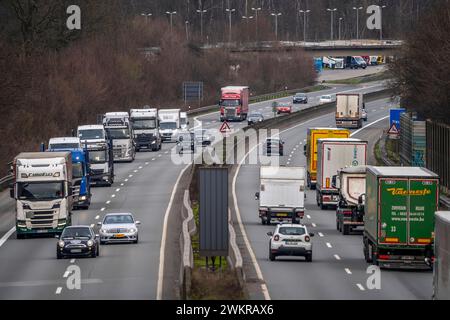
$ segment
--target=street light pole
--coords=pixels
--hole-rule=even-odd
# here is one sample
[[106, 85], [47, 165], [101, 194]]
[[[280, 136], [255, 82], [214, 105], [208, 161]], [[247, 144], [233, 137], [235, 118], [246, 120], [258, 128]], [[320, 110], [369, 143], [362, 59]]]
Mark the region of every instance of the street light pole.
[[359, 38], [359, 10], [361, 10], [364, 8], [362, 7], [353, 7], [354, 10], [356, 10], [357, 16], [356, 14], [357, 20], [356, 26], [357, 34], [357, 41]]
[[382, 9], [387, 7], [385, 6], [387, 5], [381, 5], [383, 6], [379, 6], [380, 10], [380, 42], [382, 41], [383, 37], [382, 32], [383, 28], [382, 23], [383, 22], [382, 15]]
[[306, 42], [306, 14], [310, 12], [312, 10], [299, 10], [300, 13], [303, 13], [304, 17], [303, 18], [303, 40], [305, 44]]
[[329, 11], [331, 13], [330, 18], [330, 36], [332, 42], [333, 39], [333, 12], [337, 11], [337, 8], [332, 9], [328, 8], [327, 7], [327, 11]]
[[343, 19], [341, 16], [339, 19], [339, 40], [341, 40], [341, 22]]
[[203, 14], [207, 12], [207, 10], [198, 10], [197, 8], [196, 12], [199, 13], [200, 13], [201, 25], [201, 39], [203, 42]]
[[185, 22], [186, 39], [187, 43], [189, 40], [189, 32], [188, 28], [189, 22], [187, 19]]
[[278, 17], [282, 15], [282, 13], [271, 13], [271, 15], [275, 17], [275, 29], [276, 37], [276, 41], [278, 41]]
[[236, 11], [236, 9], [231, 9], [227, 8], [226, 10], [229, 15], [229, 41], [227, 42], [231, 43], [232, 24], [232, 13]]
[[141, 13], [142, 16], [146, 17], [146, 20], [148, 24], [149, 18], [150, 16], [151, 18], [152, 14], [153, 13]]
[[261, 11], [262, 9], [261, 7], [255, 8], [252, 7], [252, 10], [255, 11], [255, 15], [256, 31], [256, 41], [258, 41], [258, 11]]
[[249, 36], [248, 23], [250, 19], [253, 19], [253, 16], [242, 16], [242, 18], [246, 20], [246, 27], [247, 39], [249, 42]]
[[177, 12], [175, 11], [171, 12], [167, 11], [166, 14], [168, 14], [170, 17], [170, 31], [172, 35], [173, 23], [173, 15], [177, 14]]

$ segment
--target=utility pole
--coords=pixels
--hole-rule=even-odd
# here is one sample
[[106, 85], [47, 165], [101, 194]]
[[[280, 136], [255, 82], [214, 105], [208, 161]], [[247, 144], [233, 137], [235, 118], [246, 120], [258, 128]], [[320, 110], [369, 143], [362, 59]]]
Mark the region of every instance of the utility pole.
[[306, 14], [310, 12], [312, 10], [299, 10], [300, 13], [303, 13], [303, 40], [306, 45]]
[[330, 18], [330, 38], [332, 42], [333, 39], [333, 14], [336, 10], [337, 12], [337, 8], [332, 9], [328, 8], [327, 7], [327, 11], [329, 11], [331, 13]]
[[271, 15], [275, 17], [275, 29], [276, 37], [276, 41], [278, 41], [278, 17], [282, 15], [282, 13], [271, 13]]
[[200, 14], [201, 24], [201, 39], [203, 43], [203, 14], [207, 12], [207, 10], [201, 10], [197, 9], [196, 12]]
[[227, 8], [226, 11], [229, 15], [229, 44], [231, 43], [232, 26], [232, 13], [236, 11], [236, 9], [231, 9]]
[[356, 10], [356, 15], [357, 21], [356, 19], [357, 23], [356, 21], [357, 41], [359, 38], [359, 10], [361, 10], [364, 8], [362, 7], [353, 7], [354, 10]]

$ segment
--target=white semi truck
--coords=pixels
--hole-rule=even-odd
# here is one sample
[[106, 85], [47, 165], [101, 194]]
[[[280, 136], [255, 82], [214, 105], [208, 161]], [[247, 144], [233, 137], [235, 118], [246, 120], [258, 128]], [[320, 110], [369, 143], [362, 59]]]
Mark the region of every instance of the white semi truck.
[[71, 215], [73, 203], [72, 168], [72, 157], [70, 152], [34, 152], [32, 153], [21, 153], [13, 160], [13, 172], [14, 182], [10, 191], [11, 198], [15, 199], [16, 229], [17, 238], [22, 239], [29, 235], [46, 234], [60, 234], [66, 226], [71, 225]]
[[111, 112], [105, 114], [103, 120], [103, 124], [107, 132], [108, 138], [112, 140], [113, 149], [114, 161], [119, 162], [130, 162], [134, 161], [135, 157], [135, 147], [133, 139], [133, 134], [131, 126], [128, 112]]
[[365, 109], [365, 105], [363, 101], [363, 93], [337, 93], [336, 96], [336, 114], [335, 112], [336, 127], [341, 128], [361, 128], [363, 121], [363, 109]]
[[305, 167], [288, 167], [260, 166], [260, 191], [255, 194], [256, 200], [259, 200], [259, 214], [262, 224], [269, 224], [273, 222], [289, 222], [298, 223], [303, 218], [305, 211]]
[[159, 127], [163, 142], [176, 142], [181, 128], [180, 120], [180, 116], [181, 110], [179, 109], [160, 109], [158, 113], [159, 123]]
[[130, 109], [130, 118], [133, 130], [133, 136], [137, 152], [144, 148], [149, 150], [156, 151], [161, 150], [161, 138], [159, 130], [158, 121], [158, 110], [155, 108], [148, 108], [144, 109]]
[[367, 164], [367, 141], [362, 141], [358, 139], [348, 138], [343, 139], [327, 138], [323, 139], [318, 139], [317, 170], [316, 198], [317, 204], [322, 210], [329, 206], [337, 207], [339, 197], [339, 193], [338, 189], [332, 186], [332, 180], [339, 170], [346, 167], [365, 165]]

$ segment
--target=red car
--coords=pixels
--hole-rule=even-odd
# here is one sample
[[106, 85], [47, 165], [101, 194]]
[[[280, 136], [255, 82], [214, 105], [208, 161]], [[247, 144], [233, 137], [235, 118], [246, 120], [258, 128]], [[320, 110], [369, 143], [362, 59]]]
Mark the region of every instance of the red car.
[[285, 113], [289, 113], [289, 115], [292, 111], [292, 105], [289, 103], [278, 103], [276, 108], [277, 112], [277, 114]]

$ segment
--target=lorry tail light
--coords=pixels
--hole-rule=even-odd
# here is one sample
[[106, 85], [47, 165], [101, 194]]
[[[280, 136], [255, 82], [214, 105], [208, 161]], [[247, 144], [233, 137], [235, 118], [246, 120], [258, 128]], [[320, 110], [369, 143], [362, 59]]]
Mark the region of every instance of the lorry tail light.
[[331, 197], [329, 196], [323, 196], [323, 200], [331, 200]]
[[297, 214], [298, 217], [303, 218], [304, 216], [304, 211], [298, 211]]
[[310, 242], [310, 237], [309, 236], [305, 236], [305, 242]]
[[352, 211], [343, 211], [343, 214], [346, 215], [351, 215], [352, 213]]
[[388, 255], [380, 255], [379, 254], [378, 259], [383, 260], [389, 260], [390, 258], [390, 256]]
[[279, 235], [275, 235], [274, 237], [274, 241], [279, 241], [280, 238]]

